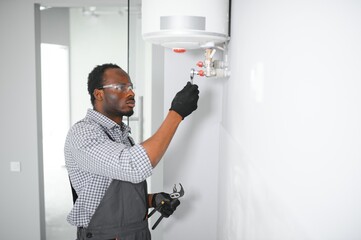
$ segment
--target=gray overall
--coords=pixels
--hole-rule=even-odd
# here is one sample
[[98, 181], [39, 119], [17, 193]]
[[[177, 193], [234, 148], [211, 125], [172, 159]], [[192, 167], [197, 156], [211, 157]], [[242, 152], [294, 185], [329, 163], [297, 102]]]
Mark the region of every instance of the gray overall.
[[147, 185], [146, 181], [136, 184], [131, 183], [118, 180], [113, 180], [95, 212], [87, 228], [78, 228], [77, 237], [78, 240], [106, 240], [110, 239], [125, 240], [150, 240], [151, 238], [148, 226], [147, 211]]

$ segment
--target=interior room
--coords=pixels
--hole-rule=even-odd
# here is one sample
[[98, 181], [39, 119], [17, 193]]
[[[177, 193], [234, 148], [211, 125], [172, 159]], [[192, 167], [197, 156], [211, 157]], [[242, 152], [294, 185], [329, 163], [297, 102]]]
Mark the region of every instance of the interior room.
[[[134, 81], [137, 105], [133, 116], [124, 121], [132, 127], [132, 135], [137, 142], [142, 142], [156, 132], [169, 110], [171, 102], [177, 92], [190, 80], [199, 86], [200, 96], [197, 110], [182, 121], [166, 153], [147, 181], [151, 192], [171, 192], [175, 184], [181, 183], [185, 192], [180, 205], [171, 217], [163, 220], [155, 230], [150, 230], [153, 239], [266, 240], [312, 239], [316, 240], [343, 239], [361, 239], [361, 190], [357, 183], [361, 181], [361, 47], [361, 2], [356, 0], [332, 1], [285, 1], [213, 0], [220, 4], [219, 11], [227, 10], [227, 17], [219, 20], [228, 26], [227, 40], [219, 45], [186, 45], [185, 50], [174, 50], [174, 44], [169, 42], [158, 44], [144, 38], [144, 23], [167, 8], [158, 1], [153, 1], [150, 15], [142, 8], [147, 0], [1, 0], [0, 4], [0, 92], [0, 98], [5, 108], [0, 120], [3, 137], [0, 146], [0, 183], [2, 194], [0, 205], [0, 239], [34, 239], [45, 240], [76, 239], [76, 229], [65, 221], [72, 206], [71, 193], [63, 157], [64, 141], [68, 128], [83, 117], [91, 106], [86, 89], [87, 75], [95, 65], [112, 62], [121, 66]], [[217, 50], [212, 57], [220, 61], [216, 73], [201, 73], [199, 61], [206, 62], [208, 48]], [[182, 1], [191, 4], [192, 12], [207, 10], [209, 1]], [[151, 228], [158, 216], [148, 219]], [[215, 13], [211, 20], [216, 21], [221, 14]], [[218, 22], [214, 22], [206, 27], [216, 26]]]

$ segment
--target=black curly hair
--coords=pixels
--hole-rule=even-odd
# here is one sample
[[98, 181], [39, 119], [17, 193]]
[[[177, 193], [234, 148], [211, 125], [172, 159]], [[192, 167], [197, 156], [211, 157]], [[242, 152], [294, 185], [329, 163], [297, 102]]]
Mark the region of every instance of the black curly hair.
[[89, 74], [88, 77], [88, 92], [90, 96], [92, 105], [94, 106], [94, 104], [95, 98], [93, 94], [94, 90], [99, 88], [102, 87], [103, 83], [103, 77], [104, 73], [107, 69], [114, 68], [118, 68], [123, 71], [125, 71], [118, 66], [118, 65], [110, 63], [106, 63], [108, 64], [104, 64], [96, 66]]

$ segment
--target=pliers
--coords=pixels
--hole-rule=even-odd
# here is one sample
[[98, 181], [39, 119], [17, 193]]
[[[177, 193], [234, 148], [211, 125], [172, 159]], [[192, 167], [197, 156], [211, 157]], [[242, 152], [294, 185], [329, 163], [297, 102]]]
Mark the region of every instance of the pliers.
[[[180, 187], [181, 187], [179, 191], [177, 191], [176, 183], [173, 188], [173, 192], [170, 194], [169, 194], [172, 199], [170, 202], [171, 208], [173, 203], [174, 205], [175, 201], [174, 200], [179, 198], [183, 196], [184, 194], [184, 190], [181, 184], [179, 182]], [[160, 209], [165, 202], [163, 200], [160, 205], [153, 209], [148, 216], [149, 219], [156, 211], [160, 210]], [[157, 227], [160, 222], [164, 217], [165, 216], [161, 215], [152, 227], [152, 231], [153, 230]]]

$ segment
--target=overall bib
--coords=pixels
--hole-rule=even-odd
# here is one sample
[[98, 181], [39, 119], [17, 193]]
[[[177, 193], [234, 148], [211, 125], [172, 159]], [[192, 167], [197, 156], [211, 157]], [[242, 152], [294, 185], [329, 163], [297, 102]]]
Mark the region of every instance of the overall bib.
[[78, 228], [77, 235], [77, 240], [106, 240], [110, 239], [125, 240], [150, 240], [151, 238], [148, 226], [147, 211], [148, 213], [147, 202], [147, 185], [146, 181], [136, 184], [131, 183], [118, 180], [113, 180], [110, 185], [94, 214], [87, 228]]

